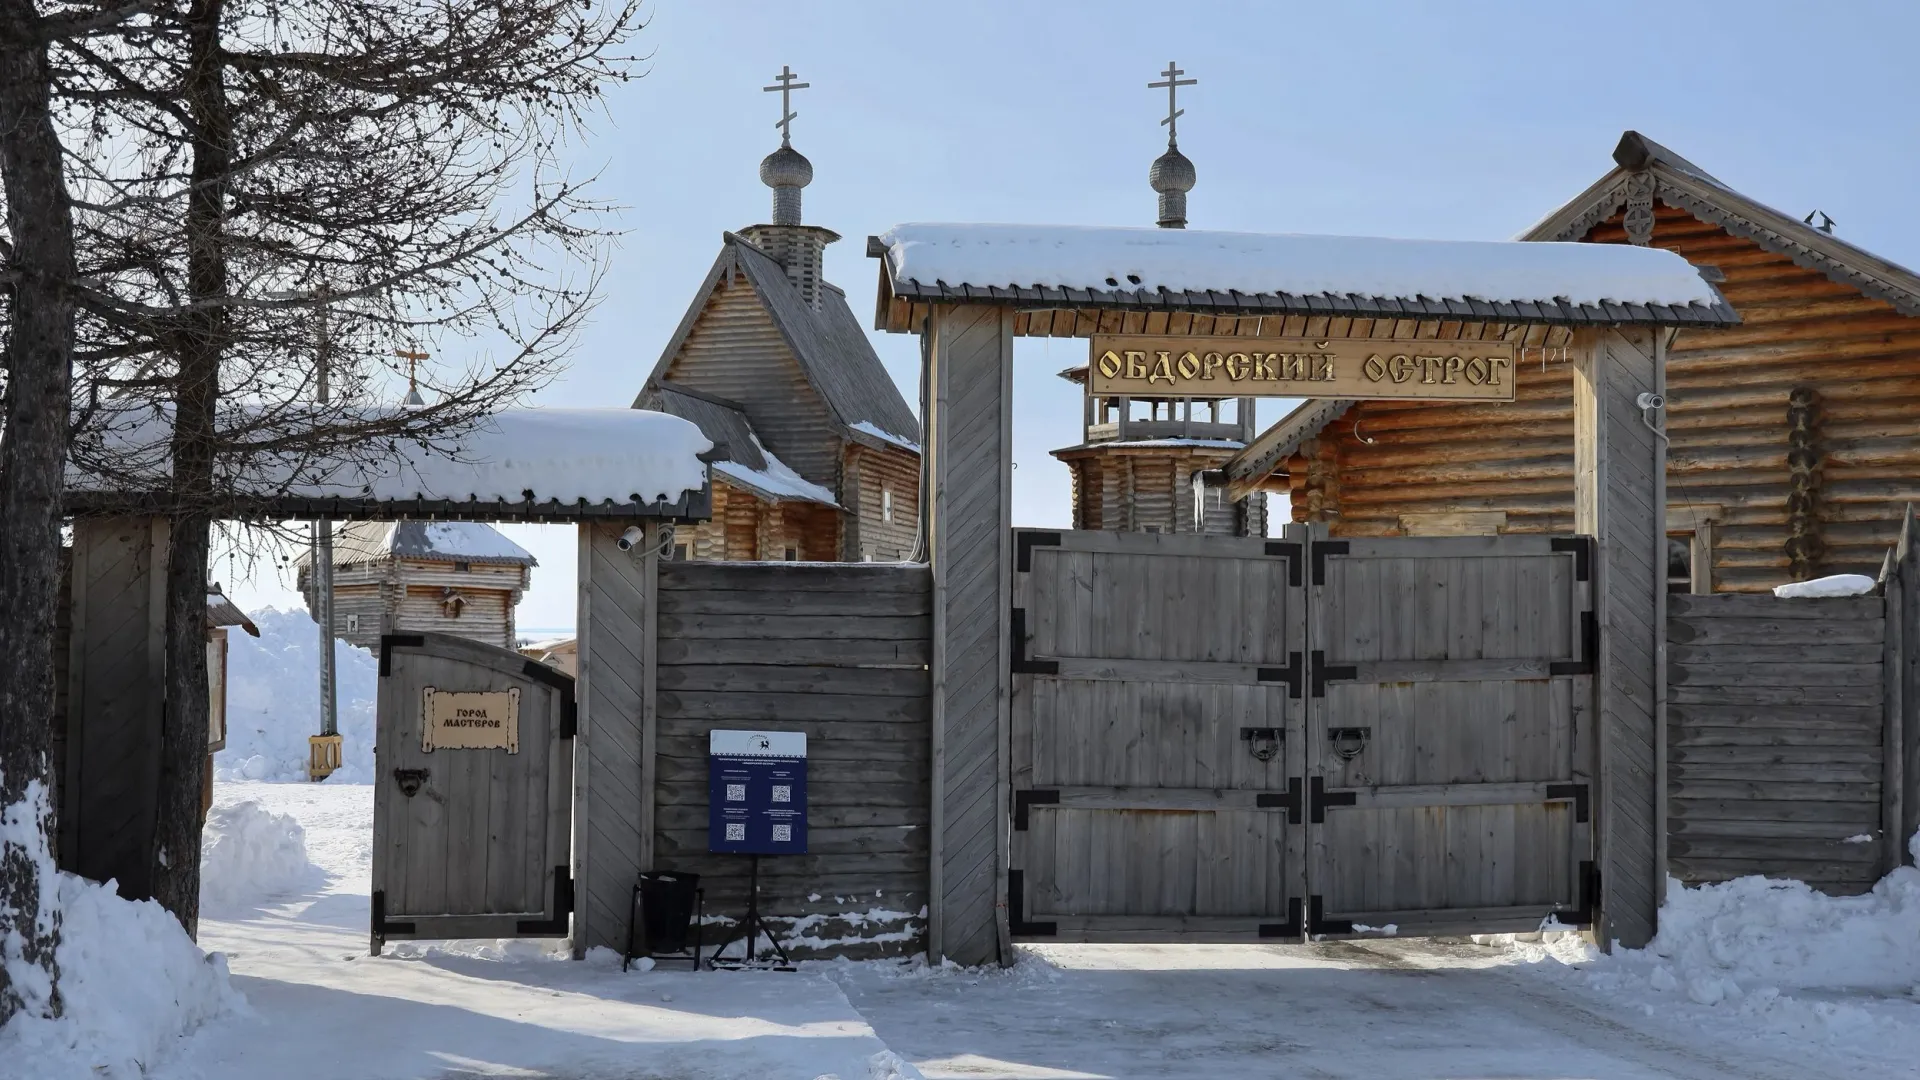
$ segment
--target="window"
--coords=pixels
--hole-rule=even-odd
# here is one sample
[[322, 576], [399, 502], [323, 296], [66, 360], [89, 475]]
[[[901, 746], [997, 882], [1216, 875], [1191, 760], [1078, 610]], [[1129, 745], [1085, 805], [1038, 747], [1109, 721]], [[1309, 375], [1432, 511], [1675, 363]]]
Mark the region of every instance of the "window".
[[360, 616], [356, 613], [348, 613], [344, 615], [345, 629], [345, 633], [357, 633], [360, 628]]
[[689, 544], [685, 543], [676, 543], [673, 548], [672, 561], [688, 561], [691, 557]]
[[798, 561], [798, 554], [797, 549], [790, 547], [784, 549], [784, 561]]
[[467, 561], [455, 561], [453, 567], [456, 572], [471, 572], [471, 563]]
[[1692, 533], [1668, 536], [1667, 557], [1667, 592], [1672, 593], [1690, 593], [1693, 587]]
[[883, 486], [881, 503], [883, 521], [889, 523], [893, 521], [893, 502], [891, 489]]

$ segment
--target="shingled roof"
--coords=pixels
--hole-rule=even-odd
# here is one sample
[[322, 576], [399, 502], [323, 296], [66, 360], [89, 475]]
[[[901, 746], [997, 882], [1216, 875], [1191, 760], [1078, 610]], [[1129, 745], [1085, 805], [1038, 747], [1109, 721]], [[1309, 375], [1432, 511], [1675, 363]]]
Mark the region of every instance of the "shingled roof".
[[664, 412], [694, 422], [717, 447], [725, 449], [726, 457], [711, 464], [716, 475], [769, 501], [801, 500], [837, 506], [832, 492], [803, 478], [769, 451], [759, 439], [742, 404], [663, 380], [641, 393], [636, 407]]
[[[648, 387], [660, 384], [705, 309], [706, 301], [722, 278], [737, 268], [746, 278], [809, 382], [824, 400], [839, 432], [851, 441], [873, 443], [876, 436], [859, 428], [865, 423], [895, 437], [881, 442], [918, 444], [921, 426], [873, 348], [840, 288], [822, 283], [818, 311], [808, 304], [777, 261], [740, 235], [730, 232], [723, 235], [723, 247], [698, 294], [700, 299], [690, 307], [648, 379]], [[644, 409], [647, 391], [643, 389], [634, 406]]]
[[1920, 315], [1920, 275], [1741, 193], [1673, 151], [1631, 129], [1623, 134], [1613, 154], [1617, 166], [1581, 193], [1516, 238], [1531, 241], [1566, 241], [1582, 239], [1597, 225], [1611, 217], [1627, 203], [1629, 181], [1641, 173], [1653, 179], [1652, 197], [1789, 258], [1795, 263], [1888, 303], [1906, 315]]

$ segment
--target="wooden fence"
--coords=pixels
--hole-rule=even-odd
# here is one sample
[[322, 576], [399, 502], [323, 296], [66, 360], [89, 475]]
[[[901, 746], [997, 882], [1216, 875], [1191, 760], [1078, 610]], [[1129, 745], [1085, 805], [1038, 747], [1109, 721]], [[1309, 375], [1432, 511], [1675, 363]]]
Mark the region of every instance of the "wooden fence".
[[1865, 892], [1886, 870], [1884, 712], [1885, 600], [1879, 596], [1819, 599], [1783, 599], [1762, 595], [1671, 596], [1668, 625], [1669, 870], [1688, 884], [1758, 873], [1797, 878], [1831, 893]]
[[677, 561], [658, 564], [654, 865], [701, 874], [708, 916], [736, 917], [745, 905], [746, 858], [707, 854], [708, 732], [716, 727], [806, 732], [809, 770], [807, 855], [762, 860], [761, 905], [794, 953], [870, 956], [912, 953], [925, 948], [930, 811], [929, 655], [931, 582], [927, 567], [902, 565], [740, 564]]

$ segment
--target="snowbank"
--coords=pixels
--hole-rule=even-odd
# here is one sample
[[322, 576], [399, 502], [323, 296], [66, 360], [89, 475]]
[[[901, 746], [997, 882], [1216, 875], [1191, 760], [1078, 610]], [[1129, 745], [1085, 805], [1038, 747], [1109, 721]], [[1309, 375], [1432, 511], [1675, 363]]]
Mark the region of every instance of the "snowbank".
[[1850, 597], [1871, 594], [1877, 585], [1873, 578], [1857, 574], [1840, 574], [1776, 586], [1773, 591], [1777, 598]]
[[325, 873], [308, 859], [304, 829], [293, 816], [269, 811], [258, 802], [249, 800], [228, 806], [215, 806], [209, 813], [202, 839], [201, 903], [210, 910], [229, 909], [253, 905], [273, 897], [296, 893], [321, 884]]
[[[258, 639], [237, 635], [229, 639], [227, 742], [215, 756], [216, 780], [306, 781], [310, 736], [319, 732], [319, 628], [305, 612], [268, 608], [251, 614], [262, 634]], [[378, 672], [376, 659], [366, 650], [336, 640], [336, 694], [344, 767], [329, 778], [328, 783], [370, 783], [373, 777], [374, 715]]]
[[[43, 880], [55, 884], [53, 900], [61, 920], [61, 941], [56, 953], [63, 1013], [58, 1020], [22, 1012], [0, 1030], [0, 1073], [39, 1080], [128, 1080], [145, 1075], [172, 1052], [180, 1037], [223, 1013], [247, 1008], [244, 1000], [231, 986], [224, 956], [202, 954], [170, 914], [153, 901], [131, 902], [119, 898], [112, 884], [100, 884], [55, 870], [43, 846], [39, 858]], [[21, 807], [13, 807], [0, 820], [0, 838], [10, 844], [20, 837]]]

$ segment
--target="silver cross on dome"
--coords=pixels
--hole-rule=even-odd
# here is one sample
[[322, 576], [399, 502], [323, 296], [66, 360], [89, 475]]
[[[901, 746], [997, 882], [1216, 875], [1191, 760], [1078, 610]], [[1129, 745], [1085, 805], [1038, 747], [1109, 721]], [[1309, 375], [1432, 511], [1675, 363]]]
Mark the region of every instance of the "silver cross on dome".
[[1167, 70], [1161, 73], [1165, 77], [1164, 81], [1150, 82], [1148, 88], [1167, 88], [1169, 95], [1169, 115], [1159, 123], [1169, 127], [1169, 146], [1175, 145], [1177, 141], [1177, 118], [1184, 114], [1184, 110], [1177, 108], [1176, 94], [1179, 87], [1197, 85], [1197, 79], [1179, 79], [1185, 72], [1177, 67], [1176, 62], [1170, 61]]
[[797, 113], [790, 110], [790, 95], [792, 91], [807, 88], [811, 85], [806, 82], [795, 82], [797, 75], [791, 72], [789, 66], [783, 64], [782, 72], [776, 78], [776, 85], [763, 87], [764, 92], [780, 92], [782, 96], [782, 118], [775, 124], [782, 131], [782, 146], [790, 146], [790, 122], [797, 117]]

